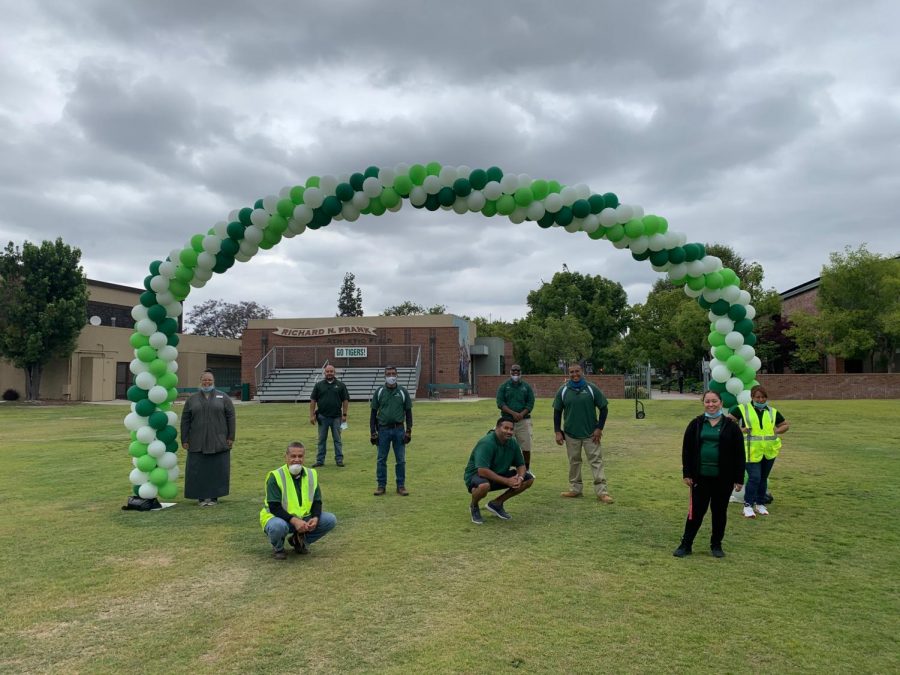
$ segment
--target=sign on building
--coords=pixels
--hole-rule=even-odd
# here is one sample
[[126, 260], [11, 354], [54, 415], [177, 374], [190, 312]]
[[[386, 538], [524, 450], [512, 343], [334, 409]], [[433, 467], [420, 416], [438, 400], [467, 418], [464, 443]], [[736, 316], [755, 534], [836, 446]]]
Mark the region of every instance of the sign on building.
[[335, 347], [335, 351], [334, 354], [335, 358], [367, 358], [367, 347]]

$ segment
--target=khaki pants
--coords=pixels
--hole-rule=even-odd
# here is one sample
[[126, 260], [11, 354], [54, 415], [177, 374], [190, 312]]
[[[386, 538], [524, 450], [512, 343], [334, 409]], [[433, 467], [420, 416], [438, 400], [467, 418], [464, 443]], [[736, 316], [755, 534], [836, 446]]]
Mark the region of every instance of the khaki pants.
[[514, 435], [519, 445], [522, 452], [531, 452], [532, 440], [532, 421], [529, 417], [520, 421], [514, 423]]
[[607, 482], [604, 474], [602, 454], [600, 443], [595, 444], [590, 437], [579, 439], [565, 435], [565, 441], [569, 465], [569, 481], [571, 491], [579, 494], [583, 492], [582, 474], [582, 447], [587, 458], [593, 474], [594, 482], [594, 489], [597, 496], [607, 494]]

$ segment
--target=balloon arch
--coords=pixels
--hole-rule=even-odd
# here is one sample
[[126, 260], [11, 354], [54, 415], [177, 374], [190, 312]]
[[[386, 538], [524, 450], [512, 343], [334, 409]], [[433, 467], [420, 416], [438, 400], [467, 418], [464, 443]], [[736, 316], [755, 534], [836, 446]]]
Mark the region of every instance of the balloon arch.
[[177, 493], [177, 417], [171, 408], [177, 396], [178, 319], [191, 287], [200, 288], [216, 274], [223, 274], [237, 262], [247, 262], [261, 249], [270, 249], [282, 240], [324, 227], [335, 221], [355, 221], [362, 215], [379, 215], [400, 209], [406, 199], [414, 208], [503, 216], [517, 224], [530, 220], [543, 229], [562, 228], [571, 233], [583, 232], [592, 240], [606, 239], [619, 249], [629, 249], [634, 260], [649, 262], [654, 270], [664, 274], [709, 312], [712, 388], [720, 392], [726, 405], [748, 402], [761, 363], [754, 350], [753, 319], [756, 311], [733, 269], [723, 268], [721, 259], [707, 254], [702, 243], [687, 243], [686, 235], [670, 230], [666, 218], [645, 214], [640, 206], [622, 204], [614, 193], [596, 194], [586, 185], [567, 186], [521, 174], [509, 174], [494, 166], [486, 170], [429, 163], [382, 168], [371, 166], [363, 172], [338, 177], [327, 175], [310, 177], [303, 185], [283, 188], [278, 196], [266, 196], [250, 207], [233, 211], [227, 220], [216, 223], [207, 233], [193, 235], [185, 247], [173, 250], [164, 261], [152, 261], [139, 303], [131, 310], [136, 329], [130, 340], [135, 356], [129, 367], [135, 378], [127, 394], [133, 406], [123, 422], [132, 435], [129, 450], [134, 466], [129, 477], [135, 493], [144, 498], [174, 498]]

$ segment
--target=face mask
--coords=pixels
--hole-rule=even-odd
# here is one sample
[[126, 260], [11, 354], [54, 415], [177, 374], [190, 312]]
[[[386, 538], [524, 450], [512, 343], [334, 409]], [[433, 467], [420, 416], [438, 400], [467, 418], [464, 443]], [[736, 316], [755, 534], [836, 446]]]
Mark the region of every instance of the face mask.
[[517, 374], [510, 375], [513, 382], [517, 382], [519, 381], [521, 376]]
[[209, 393], [213, 391], [214, 390], [214, 386], [210, 385], [211, 386], [202, 386], [201, 385], [200, 390], [205, 393]]
[[720, 417], [723, 413], [723, 410], [721, 408], [715, 413], [704, 412], [706, 418], [712, 419]]
[[755, 401], [753, 403], [754, 408], [758, 409], [759, 410], [763, 410], [767, 408], [767, 402], [760, 403]]
[[397, 381], [397, 377], [395, 376], [387, 376], [385, 379], [386, 384], [390, 386], [396, 385]]
[[289, 466], [289, 472], [294, 476], [296, 476], [300, 474], [303, 468], [302, 465], [298, 464], [294, 464]]

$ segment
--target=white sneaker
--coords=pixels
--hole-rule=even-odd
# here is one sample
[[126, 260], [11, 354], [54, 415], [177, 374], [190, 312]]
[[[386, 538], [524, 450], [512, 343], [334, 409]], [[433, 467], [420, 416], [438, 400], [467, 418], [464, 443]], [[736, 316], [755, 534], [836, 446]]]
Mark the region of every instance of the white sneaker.
[[748, 505], [744, 505], [742, 513], [745, 518], [755, 518], [756, 516], [752, 507]]
[[757, 504], [754, 508], [759, 515], [769, 515], [769, 513], [765, 505], [761, 504]]

